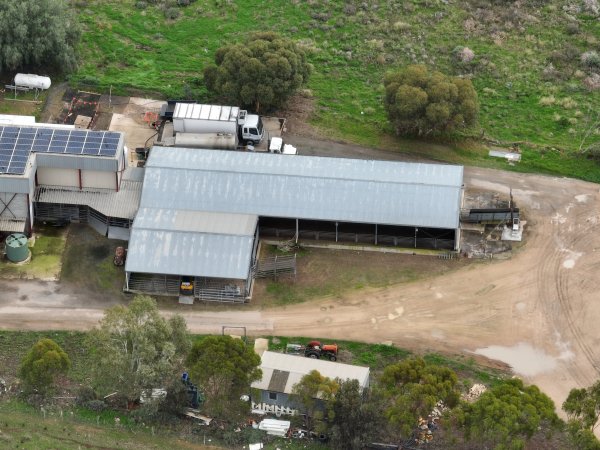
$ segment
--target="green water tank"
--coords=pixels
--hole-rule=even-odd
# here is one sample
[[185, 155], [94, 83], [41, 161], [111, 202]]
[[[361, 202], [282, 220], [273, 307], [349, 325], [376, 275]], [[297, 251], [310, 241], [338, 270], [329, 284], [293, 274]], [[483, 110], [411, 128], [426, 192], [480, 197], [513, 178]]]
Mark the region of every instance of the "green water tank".
[[15, 233], [10, 235], [6, 238], [5, 245], [5, 249], [6, 255], [9, 261], [14, 262], [21, 262], [27, 259], [29, 257], [28, 238], [23, 234], [19, 233]]

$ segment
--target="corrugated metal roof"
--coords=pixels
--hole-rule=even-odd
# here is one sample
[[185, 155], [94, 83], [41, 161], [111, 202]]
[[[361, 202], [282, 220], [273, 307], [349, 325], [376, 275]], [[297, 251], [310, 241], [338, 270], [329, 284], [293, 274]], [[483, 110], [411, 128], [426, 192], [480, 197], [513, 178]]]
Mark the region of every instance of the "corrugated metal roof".
[[4, 219], [0, 219], [0, 231], [5, 232], [24, 232], [26, 224], [26, 220], [18, 220]]
[[164, 207], [244, 214], [255, 214], [260, 216], [430, 227], [439, 228], [457, 228], [459, 223], [463, 167], [458, 166], [299, 156], [290, 157], [281, 155], [153, 147], [147, 165], [141, 207]]
[[187, 119], [223, 121], [229, 121], [236, 122], [239, 114], [239, 107], [224, 106], [216, 105], [183, 103], [176, 103], [173, 115], [173, 119]]
[[271, 378], [279, 371], [284, 371], [289, 373], [284, 389], [279, 391], [287, 394], [291, 393], [294, 385], [300, 381], [303, 376], [315, 369], [322, 375], [332, 379], [339, 378], [343, 380], [356, 379], [362, 388], [368, 387], [369, 383], [369, 376], [370, 368], [346, 364], [279, 353], [265, 351], [261, 358], [262, 379], [253, 383], [251, 387], [263, 390], [270, 390], [271, 382]]
[[83, 205], [87, 205], [108, 217], [129, 219], [133, 219], [138, 209], [142, 190], [142, 183], [133, 181], [122, 181], [120, 190], [118, 192], [108, 189], [85, 189], [81, 190], [50, 186], [37, 186], [35, 193], [35, 201], [44, 203]]
[[203, 233], [219, 234], [243, 236], [253, 236], [255, 232], [258, 219], [257, 215], [250, 215], [204, 212], [200, 211], [150, 208], [140, 208], [136, 216], [133, 226], [139, 228], [172, 231], [187, 231]]
[[144, 177], [145, 171], [146, 170], [142, 167], [127, 167], [123, 172], [122, 180], [125, 181], [125, 180], [130, 181], [137, 181], [142, 182]]
[[190, 232], [142, 229], [134, 226], [131, 230], [125, 271], [130, 272], [149, 273], [240, 279], [246, 279], [249, 273], [254, 239], [254, 236], [239, 236]]
[[385, 183], [392, 183], [443, 186], [460, 187], [463, 182], [463, 167], [455, 165], [417, 163], [308, 156], [297, 155], [293, 158], [283, 158], [279, 155], [250, 152], [225, 152], [217, 150], [192, 149], [177, 147], [153, 147], [145, 168], [155, 167], [198, 170], [234, 173], [295, 176], [309, 178], [325, 178], [355, 181], [375, 181]]

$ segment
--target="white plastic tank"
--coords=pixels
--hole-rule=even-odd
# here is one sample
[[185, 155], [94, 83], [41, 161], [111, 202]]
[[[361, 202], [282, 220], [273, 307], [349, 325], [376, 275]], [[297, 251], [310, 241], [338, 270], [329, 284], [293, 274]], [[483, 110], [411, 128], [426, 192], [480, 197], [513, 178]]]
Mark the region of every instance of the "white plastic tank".
[[41, 76], [34, 74], [27, 74], [19, 73], [15, 75], [14, 82], [14, 86], [22, 86], [27, 87], [33, 89], [38, 89], [45, 90], [50, 88], [51, 84], [51, 80], [49, 77]]

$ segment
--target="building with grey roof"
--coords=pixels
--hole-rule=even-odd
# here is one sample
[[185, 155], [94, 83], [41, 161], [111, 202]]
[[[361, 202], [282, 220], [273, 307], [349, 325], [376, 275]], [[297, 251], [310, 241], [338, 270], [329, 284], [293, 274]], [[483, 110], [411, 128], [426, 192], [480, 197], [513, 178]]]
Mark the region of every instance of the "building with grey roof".
[[16, 120], [10, 115], [4, 122], [0, 121], [0, 232], [30, 232], [34, 219], [46, 221], [72, 221], [87, 222], [103, 234], [114, 235], [118, 237], [126, 237], [128, 233], [126, 229], [136, 212], [141, 192], [141, 181], [127, 180], [125, 151], [123, 133], [76, 129], [72, 126], [59, 124], [37, 124], [30, 120]]
[[252, 407], [256, 410], [271, 413], [296, 414], [299, 406], [290, 398], [294, 385], [300, 382], [303, 377], [314, 370], [318, 371], [321, 375], [331, 379], [350, 380], [357, 380], [361, 389], [369, 388], [370, 374], [370, 369], [366, 367], [340, 363], [280, 353], [265, 351], [261, 357], [261, 365], [262, 375], [261, 379], [252, 383], [251, 387], [259, 392], [259, 396], [252, 399]]
[[301, 241], [324, 241], [366, 245], [382, 245], [453, 250], [458, 249], [460, 210], [463, 192], [463, 166], [361, 160], [306, 156], [287, 156], [264, 153], [235, 152], [154, 146], [147, 161], [139, 212], [133, 224], [126, 268], [127, 290], [178, 294], [178, 275], [195, 277], [195, 293], [201, 298], [205, 289], [230, 292], [239, 290], [241, 298], [250, 298], [253, 274], [257, 267], [256, 250], [259, 237]]

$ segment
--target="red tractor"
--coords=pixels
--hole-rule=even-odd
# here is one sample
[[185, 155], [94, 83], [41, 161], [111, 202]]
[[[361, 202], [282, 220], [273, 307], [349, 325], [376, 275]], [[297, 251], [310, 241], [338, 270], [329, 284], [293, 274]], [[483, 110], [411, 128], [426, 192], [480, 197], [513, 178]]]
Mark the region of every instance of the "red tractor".
[[336, 361], [337, 359], [338, 348], [337, 344], [323, 344], [318, 341], [310, 341], [306, 346], [304, 350], [304, 355], [311, 358], [316, 359], [326, 358], [332, 361]]

